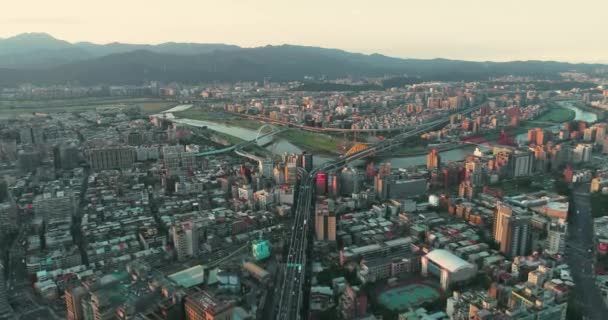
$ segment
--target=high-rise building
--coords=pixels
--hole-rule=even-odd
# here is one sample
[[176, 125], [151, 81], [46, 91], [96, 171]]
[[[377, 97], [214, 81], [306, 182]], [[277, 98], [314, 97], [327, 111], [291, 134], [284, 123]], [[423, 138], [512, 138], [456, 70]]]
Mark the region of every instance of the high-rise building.
[[301, 155], [301, 167], [305, 169], [307, 172], [311, 172], [313, 169], [313, 155], [304, 151]]
[[551, 254], [563, 254], [565, 251], [565, 245], [567, 230], [567, 223], [562, 219], [553, 222], [548, 225], [547, 244], [547, 251]]
[[539, 145], [543, 145], [546, 141], [546, 136], [545, 131], [541, 128], [535, 128], [528, 130], [528, 135], [527, 133], [529, 143], [533, 143]]
[[586, 128], [583, 132], [583, 140], [586, 142], [590, 142], [594, 141], [595, 135], [595, 127], [588, 127], [590, 128]]
[[528, 254], [531, 243], [531, 223], [530, 216], [525, 211], [502, 203], [498, 203], [496, 217], [494, 223], [494, 239], [500, 246], [500, 251], [504, 254], [510, 257], [520, 256]]
[[105, 147], [89, 149], [89, 163], [92, 169], [97, 170], [122, 169], [127, 169], [133, 166], [135, 159], [135, 149], [130, 146], [107, 146]]
[[572, 151], [572, 160], [574, 163], [589, 162], [591, 159], [592, 149], [592, 145], [590, 144], [578, 144]]
[[524, 177], [532, 175], [532, 171], [534, 164], [534, 156], [532, 152], [526, 151], [523, 152], [517, 151], [509, 154], [509, 164], [511, 168], [511, 176], [515, 178], [520, 177]]
[[77, 167], [79, 163], [79, 158], [78, 147], [73, 143], [66, 144], [59, 144], [53, 148], [53, 157], [54, 165], [56, 169], [71, 169]]
[[374, 177], [374, 189], [376, 193], [376, 196], [381, 199], [387, 199], [388, 197], [388, 186], [389, 178], [391, 177], [387, 176], [378, 175]]
[[464, 103], [464, 98], [461, 96], [454, 96], [448, 98], [449, 106], [450, 109], [457, 109], [463, 107]]
[[328, 179], [328, 192], [330, 197], [335, 198], [339, 196], [340, 195], [340, 191], [339, 176], [338, 172], [335, 170], [333, 170], [329, 172]]
[[595, 137], [595, 143], [597, 144], [601, 144], [606, 136], [606, 133], [607, 127], [606, 123], [600, 123], [593, 126], [596, 128]]
[[468, 181], [462, 181], [459, 186], [459, 195], [460, 197], [464, 197], [468, 199], [472, 199], [474, 194], [474, 187], [471, 182], [472, 181], [466, 180]]
[[327, 173], [323, 171], [319, 171], [316, 175], [316, 194], [319, 195], [325, 195], [327, 191]]
[[440, 165], [440, 158], [439, 151], [435, 148], [434, 148], [428, 153], [427, 158], [427, 169], [439, 169]]
[[285, 183], [285, 170], [283, 165], [281, 164], [280, 164], [273, 169], [273, 174], [275, 182], [277, 185], [281, 185]]
[[198, 244], [199, 240], [198, 233], [198, 229], [194, 222], [188, 221], [180, 224], [174, 225], [171, 228], [171, 232], [174, 246], [177, 254], [178, 260], [182, 261], [188, 257], [193, 257], [197, 256], [198, 252]]
[[344, 196], [350, 196], [354, 193], [359, 193], [360, 183], [359, 175], [356, 169], [348, 167], [345, 167], [340, 174], [340, 179], [339, 183], [340, 187], [340, 194]]
[[547, 168], [547, 155], [545, 151], [543, 146], [536, 146], [534, 149], [534, 171], [538, 173], [546, 172]]
[[264, 177], [269, 178], [273, 176], [274, 162], [272, 159], [265, 159], [260, 161], [259, 162], [259, 170], [260, 174]]
[[232, 320], [233, 307], [231, 304], [221, 301], [207, 291], [198, 291], [186, 297], [184, 306], [187, 320]]
[[285, 172], [284, 174], [285, 178], [285, 182], [286, 184], [295, 185], [297, 181], [297, 167], [295, 162], [288, 162], [284, 168]]
[[315, 215], [315, 228], [317, 240], [328, 241], [336, 241], [336, 217], [334, 213], [326, 209], [317, 209]]

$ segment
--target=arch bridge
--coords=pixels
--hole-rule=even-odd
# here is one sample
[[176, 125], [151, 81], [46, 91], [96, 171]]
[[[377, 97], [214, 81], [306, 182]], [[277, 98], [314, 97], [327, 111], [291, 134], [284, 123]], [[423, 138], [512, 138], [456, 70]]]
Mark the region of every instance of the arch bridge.
[[[264, 124], [258, 128], [255, 138], [254, 139], [230, 146], [220, 149], [202, 152], [195, 154], [201, 157], [220, 154], [237, 150], [241, 150], [246, 147], [254, 143], [258, 144], [261, 139], [272, 136], [281, 132], [285, 131], [287, 129], [281, 129], [273, 125], [269, 124]], [[267, 130], [270, 129], [270, 131]]]

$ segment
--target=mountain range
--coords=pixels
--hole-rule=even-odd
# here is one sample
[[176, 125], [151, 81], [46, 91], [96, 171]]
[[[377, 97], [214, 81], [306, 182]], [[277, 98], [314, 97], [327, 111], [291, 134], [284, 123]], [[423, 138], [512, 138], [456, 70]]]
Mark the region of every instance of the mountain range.
[[24, 83], [49, 84], [79, 83], [84, 85], [107, 84], [140, 84], [145, 81], [154, 80], [169, 82], [174, 81], [192, 83], [214, 81], [242, 81], [269, 78], [276, 80], [301, 80], [308, 76], [334, 78], [348, 76], [390, 76], [430, 80], [483, 80], [495, 76], [511, 75], [550, 78], [558, 77], [560, 72], [573, 71], [589, 73], [607, 66], [596, 64], [575, 64], [547, 61], [478, 62], [442, 59], [400, 59], [377, 54], [368, 55], [348, 52], [342, 50], [290, 45], [268, 46], [248, 48], [225, 44], [179, 43], [170, 42], [156, 45], [113, 43], [101, 45], [88, 42], [70, 43], [43, 33], [27, 33], [0, 40], [0, 86], [13, 86]]

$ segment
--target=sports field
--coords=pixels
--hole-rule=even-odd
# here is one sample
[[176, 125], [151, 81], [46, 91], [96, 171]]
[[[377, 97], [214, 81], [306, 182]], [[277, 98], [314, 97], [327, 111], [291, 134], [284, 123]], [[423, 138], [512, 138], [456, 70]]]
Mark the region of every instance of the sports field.
[[422, 283], [413, 283], [391, 288], [380, 292], [377, 301], [392, 311], [404, 311], [412, 307], [416, 307], [428, 302], [431, 302], [441, 297], [441, 292], [436, 288], [428, 284]]

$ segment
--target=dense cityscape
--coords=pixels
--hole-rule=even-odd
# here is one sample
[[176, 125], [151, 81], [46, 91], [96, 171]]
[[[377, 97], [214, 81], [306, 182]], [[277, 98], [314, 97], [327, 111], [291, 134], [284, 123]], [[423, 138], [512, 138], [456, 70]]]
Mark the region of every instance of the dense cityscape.
[[382, 78], [342, 79], [322, 84], [348, 86], [349, 90], [305, 90], [300, 82], [248, 82], [200, 85], [150, 83], [140, 87], [25, 86], [1, 89], [0, 97], [17, 105], [23, 101], [86, 99], [87, 104], [46, 112], [30, 106], [4, 113], [0, 125], [2, 168], [0, 219], [2, 246], [0, 281], [0, 319], [461, 319], [601, 319], [608, 307], [608, 139], [605, 112], [608, 108], [608, 80], [572, 72], [555, 81], [513, 77], [471, 82], [423, 82], [384, 89], [352, 90], [357, 86], [379, 83]]
[[282, 0], [230, 1], [192, 0], [151, 1], [5, 0], [0, 8], [0, 320], [608, 320], [608, 46], [602, 31], [608, 27], [608, 1], [502, 0], [445, 1]]

